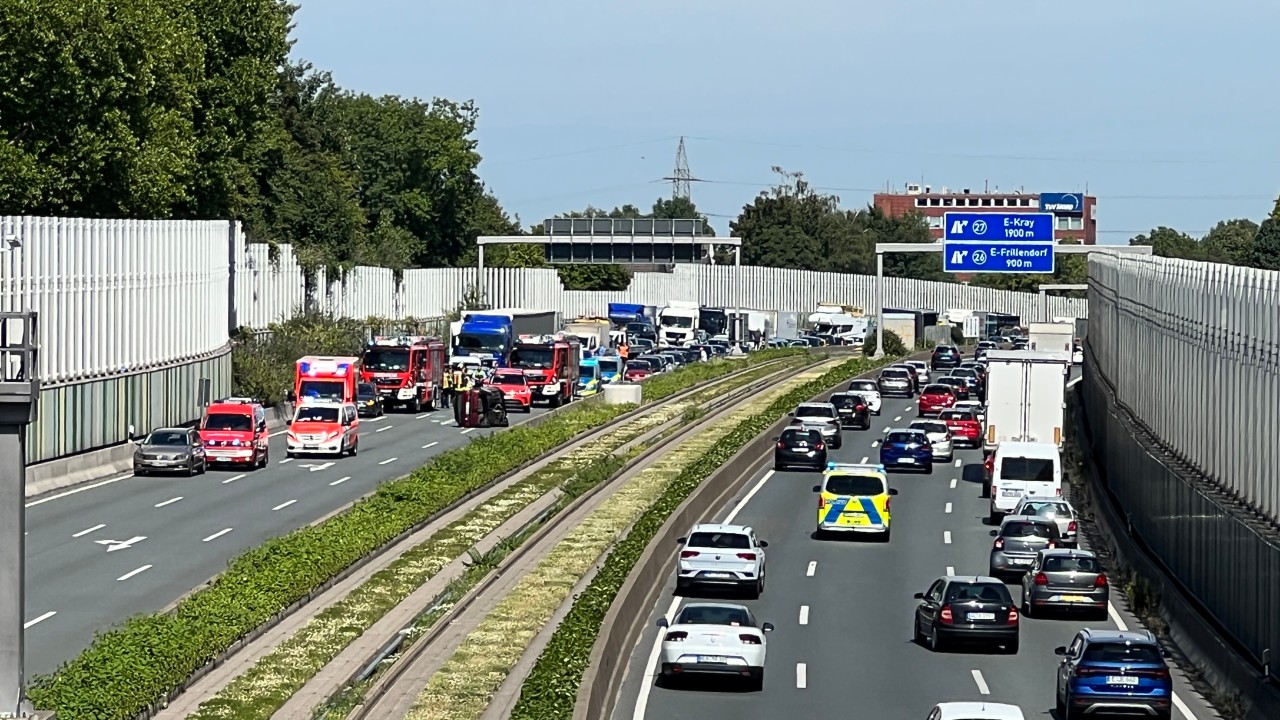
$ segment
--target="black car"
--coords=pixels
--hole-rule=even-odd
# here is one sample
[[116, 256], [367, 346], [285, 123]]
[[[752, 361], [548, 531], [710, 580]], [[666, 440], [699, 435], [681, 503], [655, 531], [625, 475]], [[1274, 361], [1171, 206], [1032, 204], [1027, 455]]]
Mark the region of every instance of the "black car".
[[952, 387], [955, 393], [957, 400], [970, 400], [970, 386], [968, 381], [965, 377], [951, 376], [945, 376], [934, 380], [934, 383], [946, 385]]
[[362, 418], [371, 417], [379, 417], [385, 414], [384, 402], [375, 385], [371, 383], [360, 383], [357, 387], [357, 395], [356, 402], [358, 415]]
[[950, 369], [958, 366], [962, 360], [959, 350], [955, 346], [947, 345], [939, 345], [934, 350], [931, 357], [931, 368], [935, 370], [940, 369]]
[[936, 652], [952, 644], [973, 643], [1000, 645], [1010, 654], [1017, 653], [1019, 645], [1019, 612], [1005, 583], [993, 577], [975, 576], [950, 576], [937, 579], [926, 592], [913, 595], [920, 602], [915, 611], [913, 636], [916, 642]]
[[775, 470], [784, 470], [790, 468], [800, 468], [821, 471], [825, 469], [827, 464], [827, 450], [820, 430], [798, 427], [788, 427], [775, 439], [774, 466]]
[[864, 430], [869, 430], [871, 425], [869, 407], [865, 399], [859, 394], [848, 392], [842, 392], [831, 395], [830, 402], [836, 407], [841, 428], [858, 428]]
[[979, 399], [985, 399], [985, 376], [972, 368], [959, 367], [951, 370], [949, 376], [963, 378], [968, 381], [972, 392], [976, 393]]

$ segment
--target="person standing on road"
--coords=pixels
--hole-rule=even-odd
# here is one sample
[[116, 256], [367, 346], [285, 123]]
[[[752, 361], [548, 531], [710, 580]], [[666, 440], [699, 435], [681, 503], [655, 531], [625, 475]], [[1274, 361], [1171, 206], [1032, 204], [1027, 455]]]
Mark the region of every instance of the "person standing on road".
[[452, 370], [443, 374], [441, 385], [442, 387], [442, 404], [443, 408], [449, 408], [454, 386], [453, 385], [453, 379]]

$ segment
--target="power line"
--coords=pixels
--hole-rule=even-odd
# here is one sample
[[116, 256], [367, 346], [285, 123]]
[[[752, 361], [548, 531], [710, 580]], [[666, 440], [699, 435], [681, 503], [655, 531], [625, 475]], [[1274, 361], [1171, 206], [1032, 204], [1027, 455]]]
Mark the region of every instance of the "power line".
[[579, 156], [661, 143], [665, 143], [675, 139], [678, 136], [669, 136], [661, 138], [604, 146], [599, 146], [572, 151], [546, 155], [522, 158], [493, 161], [483, 161], [486, 166], [497, 166], [511, 164], [542, 161], [547, 160]]

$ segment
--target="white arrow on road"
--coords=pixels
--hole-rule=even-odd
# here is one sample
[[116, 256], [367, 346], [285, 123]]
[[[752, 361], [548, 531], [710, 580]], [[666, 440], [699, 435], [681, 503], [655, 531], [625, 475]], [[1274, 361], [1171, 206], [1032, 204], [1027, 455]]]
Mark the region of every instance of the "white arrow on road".
[[318, 465], [314, 464], [309, 464], [301, 465], [301, 467], [307, 467], [311, 473], [312, 472], [323, 470], [328, 468], [334, 465], [334, 462], [326, 462]]
[[136, 536], [126, 541], [108, 540], [102, 540], [94, 541], [98, 544], [107, 546], [107, 552], [111, 552], [128, 548], [141, 541], [146, 539], [146, 536]]

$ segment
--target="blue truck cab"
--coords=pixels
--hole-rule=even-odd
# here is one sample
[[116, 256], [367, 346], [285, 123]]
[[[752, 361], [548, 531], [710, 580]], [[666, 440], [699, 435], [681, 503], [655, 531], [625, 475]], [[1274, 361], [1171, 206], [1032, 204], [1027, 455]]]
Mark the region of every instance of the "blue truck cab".
[[615, 328], [626, 332], [627, 336], [644, 338], [657, 342], [657, 337], [656, 327], [652, 317], [646, 313], [646, 308], [643, 304], [623, 303], [608, 303], [608, 319]]
[[477, 357], [485, 367], [507, 367], [515, 340], [512, 329], [512, 322], [509, 317], [496, 315], [470, 314], [462, 323], [455, 339], [454, 355]]

